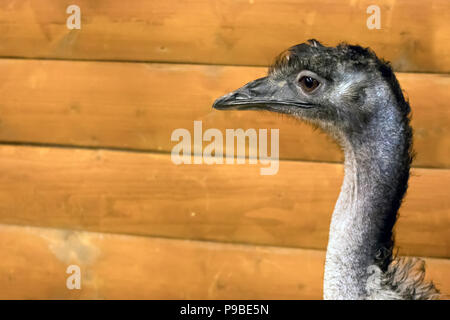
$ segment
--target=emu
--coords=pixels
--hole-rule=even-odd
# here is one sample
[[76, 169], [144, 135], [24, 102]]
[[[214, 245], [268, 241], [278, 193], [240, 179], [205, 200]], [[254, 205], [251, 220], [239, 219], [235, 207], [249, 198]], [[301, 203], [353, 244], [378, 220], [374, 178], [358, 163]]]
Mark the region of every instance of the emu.
[[424, 280], [425, 273], [424, 262], [418, 259], [399, 258], [394, 252], [394, 242], [393, 229], [401, 203], [407, 188], [412, 157], [412, 129], [410, 125], [410, 107], [388, 62], [377, 58], [376, 54], [368, 48], [343, 43], [335, 47], [327, 47], [314, 40], [310, 40], [305, 43], [294, 46], [279, 55], [265, 77], [255, 80], [215, 101], [213, 107], [220, 110], [265, 110], [286, 114], [305, 121], [329, 134], [342, 147], [345, 157], [345, 174], [341, 190], [331, 219], [324, 274], [324, 299], [439, 299], [439, 292], [432, 283]]

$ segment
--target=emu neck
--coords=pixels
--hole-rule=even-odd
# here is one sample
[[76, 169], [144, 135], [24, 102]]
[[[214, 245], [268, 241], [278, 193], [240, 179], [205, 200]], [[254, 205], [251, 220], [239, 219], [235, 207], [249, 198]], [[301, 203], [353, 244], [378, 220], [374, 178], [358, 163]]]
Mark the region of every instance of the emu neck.
[[324, 299], [363, 299], [367, 296], [366, 291], [367, 280], [370, 275], [367, 270], [368, 266], [375, 265], [385, 270], [391, 261], [393, 244], [392, 231], [400, 204], [407, 187], [410, 159], [409, 153], [410, 141], [410, 129], [407, 118], [394, 108], [382, 108], [383, 112], [374, 116], [361, 132], [347, 134], [341, 139], [345, 155], [345, 176], [341, 191], [331, 221], [326, 259], [324, 281]]

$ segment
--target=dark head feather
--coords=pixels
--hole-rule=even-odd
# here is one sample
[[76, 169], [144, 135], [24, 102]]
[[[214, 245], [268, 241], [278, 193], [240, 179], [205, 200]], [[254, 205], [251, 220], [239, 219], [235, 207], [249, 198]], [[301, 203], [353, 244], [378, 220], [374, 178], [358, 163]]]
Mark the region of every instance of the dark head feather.
[[323, 45], [315, 39], [311, 39], [306, 42], [292, 47], [278, 55], [273, 63], [269, 68], [268, 75], [275, 78], [280, 78], [289, 74], [295, 71], [304, 70], [310, 70], [328, 80], [333, 80], [332, 75], [336, 70], [336, 66], [340, 64], [345, 64], [359, 70], [363, 70], [367, 72], [378, 72], [390, 86], [395, 96], [399, 106], [405, 114], [409, 114], [410, 108], [403, 95], [402, 91], [389, 62], [378, 58], [374, 52], [369, 48], [364, 48], [358, 45], [350, 45], [345, 43], [341, 43], [335, 47], [328, 47]]

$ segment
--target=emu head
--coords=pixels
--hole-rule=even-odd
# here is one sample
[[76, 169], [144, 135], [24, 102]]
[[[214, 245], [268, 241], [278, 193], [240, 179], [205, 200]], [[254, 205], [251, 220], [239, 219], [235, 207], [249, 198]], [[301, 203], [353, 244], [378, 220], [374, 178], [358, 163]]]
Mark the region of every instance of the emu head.
[[256, 80], [216, 100], [213, 107], [222, 110], [226, 109], [251, 110], [267, 110], [290, 115], [317, 125], [337, 138], [341, 138], [353, 133], [364, 131], [368, 123], [375, 117], [385, 117], [392, 113], [408, 116], [410, 106], [405, 102], [399, 85], [388, 63], [378, 59], [370, 49], [345, 44], [341, 44], [336, 47], [327, 47], [314, 40], [308, 42], [294, 46], [279, 55], [270, 69], [267, 76]]

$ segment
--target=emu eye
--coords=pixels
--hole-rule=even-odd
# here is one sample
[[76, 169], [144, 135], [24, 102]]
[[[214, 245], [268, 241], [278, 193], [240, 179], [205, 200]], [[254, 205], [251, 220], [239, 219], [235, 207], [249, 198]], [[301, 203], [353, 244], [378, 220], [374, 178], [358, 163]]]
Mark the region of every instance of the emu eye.
[[317, 80], [309, 76], [302, 76], [299, 80], [299, 84], [303, 90], [307, 93], [310, 93], [314, 91], [320, 84], [321, 83]]

